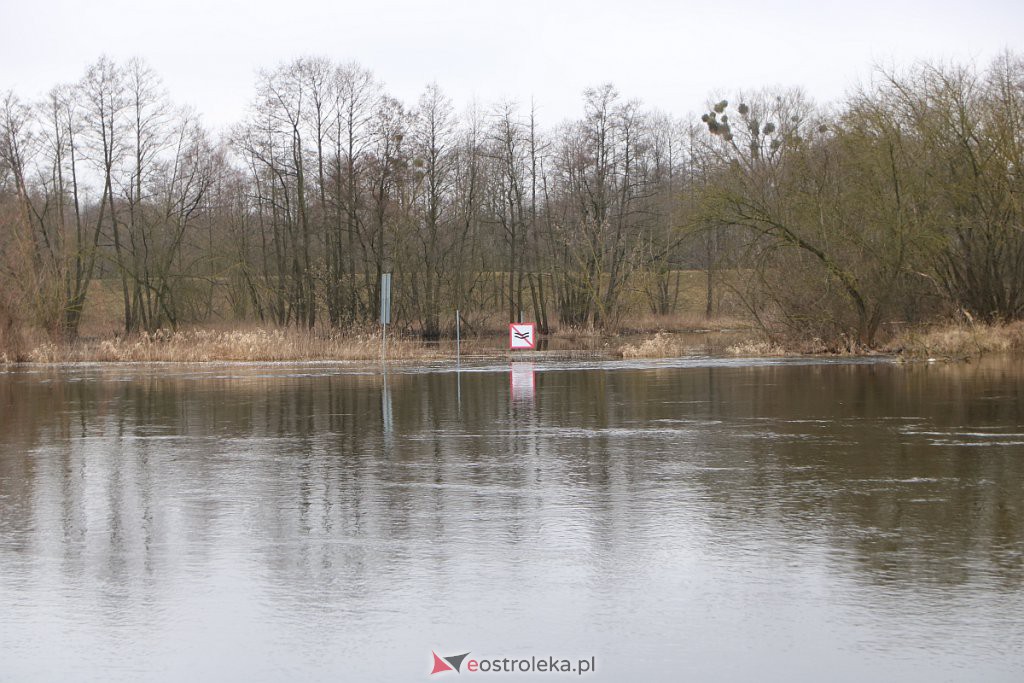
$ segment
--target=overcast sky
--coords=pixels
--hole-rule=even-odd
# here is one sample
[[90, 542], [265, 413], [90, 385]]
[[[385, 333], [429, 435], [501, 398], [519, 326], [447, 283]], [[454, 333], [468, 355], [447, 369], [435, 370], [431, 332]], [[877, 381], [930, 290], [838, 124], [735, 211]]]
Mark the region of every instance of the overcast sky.
[[710, 94], [770, 85], [802, 85], [815, 99], [829, 101], [870, 76], [873, 64], [907, 65], [921, 59], [986, 62], [1006, 48], [1024, 51], [1024, 0], [933, 0], [928, 2], [799, 0], [666, 1], [546, 0], [385, 0], [354, 2], [347, 0], [191, 0], [156, 2], [141, 0], [0, 0], [0, 91], [12, 88], [25, 98], [38, 96], [57, 83], [78, 79], [88, 64], [104, 53], [118, 60], [140, 55], [161, 74], [175, 101], [194, 105], [212, 126], [225, 126], [243, 117], [253, 92], [254, 71], [303, 55], [323, 55], [339, 61], [355, 60], [374, 71], [392, 93], [412, 103], [427, 82], [436, 80], [461, 109], [474, 97], [485, 104], [504, 97], [537, 102], [541, 116], [550, 124], [579, 113], [582, 89], [610, 80], [625, 95], [680, 115], [698, 111]]

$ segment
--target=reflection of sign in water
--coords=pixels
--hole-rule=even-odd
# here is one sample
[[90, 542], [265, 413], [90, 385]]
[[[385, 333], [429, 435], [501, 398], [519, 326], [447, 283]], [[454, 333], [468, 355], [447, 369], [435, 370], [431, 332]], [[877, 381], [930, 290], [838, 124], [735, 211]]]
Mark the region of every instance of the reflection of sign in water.
[[389, 437], [393, 435], [393, 416], [392, 399], [386, 374], [383, 376], [383, 387], [381, 396], [382, 402], [382, 426], [385, 437]]
[[513, 323], [509, 325], [510, 341], [510, 349], [514, 350], [519, 349], [535, 349], [535, 327], [533, 323]]
[[524, 399], [533, 399], [535, 390], [535, 378], [534, 365], [531, 363], [512, 363], [510, 371], [511, 392], [513, 400]]

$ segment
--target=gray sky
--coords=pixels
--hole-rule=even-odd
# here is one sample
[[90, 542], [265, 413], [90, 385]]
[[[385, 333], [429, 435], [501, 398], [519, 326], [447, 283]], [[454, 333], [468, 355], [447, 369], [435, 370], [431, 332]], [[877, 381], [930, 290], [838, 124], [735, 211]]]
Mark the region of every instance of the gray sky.
[[141, 0], [0, 0], [0, 90], [12, 88], [24, 97], [37, 97], [57, 83], [76, 80], [101, 53], [119, 60], [140, 55], [161, 74], [175, 101], [194, 105], [212, 126], [227, 125], [242, 118], [253, 92], [254, 71], [303, 55], [322, 55], [341, 61], [355, 60], [374, 71], [393, 94], [412, 103], [427, 82], [435, 79], [462, 109], [474, 96], [485, 105], [503, 97], [537, 102], [543, 122], [552, 123], [580, 113], [583, 88], [611, 80], [623, 94], [680, 115], [698, 111], [710, 94], [769, 85], [801, 85], [817, 100], [831, 100], [870, 76], [872, 64], [906, 65], [920, 59], [969, 60], [984, 64], [1005, 48], [1024, 50], [1024, 0], [934, 0], [930, 2], [798, 0], [667, 1], [545, 0], [386, 0], [354, 2], [347, 0], [191, 0], [152, 2]]

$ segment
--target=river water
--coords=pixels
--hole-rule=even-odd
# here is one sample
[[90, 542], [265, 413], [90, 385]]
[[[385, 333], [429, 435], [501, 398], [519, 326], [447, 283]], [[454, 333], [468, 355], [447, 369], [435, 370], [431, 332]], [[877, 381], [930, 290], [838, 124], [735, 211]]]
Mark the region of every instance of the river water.
[[[0, 681], [451, 680], [469, 674], [468, 662], [529, 657], [592, 661], [593, 674], [506, 674], [511, 680], [820, 681], [1022, 681], [1024, 670], [1024, 362], [1005, 358], [958, 365], [693, 359], [672, 361], [494, 365], [378, 368], [337, 365], [81, 366], [64, 369], [30, 365], [0, 373]], [[469, 653], [460, 671], [430, 675], [434, 651], [441, 657]]]

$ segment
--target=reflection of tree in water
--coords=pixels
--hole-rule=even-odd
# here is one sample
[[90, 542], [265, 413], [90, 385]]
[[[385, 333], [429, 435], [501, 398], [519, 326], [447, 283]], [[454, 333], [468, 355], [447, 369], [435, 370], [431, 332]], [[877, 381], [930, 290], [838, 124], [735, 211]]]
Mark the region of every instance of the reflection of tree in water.
[[[111, 600], [142, 600], [160, 585], [230, 555], [257, 568], [258, 585], [303, 609], [399, 608], [410, 596], [407, 572], [416, 567], [441, 584], [497, 574], [506, 582], [525, 582], [538, 567], [574, 568], [582, 580], [652, 571], [643, 553], [694, 529], [673, 526], [673, 519], [702, 524], [721, 541], [827, 545], [838, 568], [875, 582], [961, 584], [983, 575], [1007, 591], [1020, 589], [1024, 467], [1012, 448], [933, 444], [961, 430], [1022, 425], [1019, 364], [932, 367], [794, 366], [537, 372], [535, 401], [517, 403], [510, 398], [507, 372], [388, 373], [394, 435], [384, 438], [381, 375], [304, 372], [306, 377], [258, 368], [182, 373], [108, 370], [75, 382], [55, 372], [46, 378], [12, 375], [0, 377], [0, 465], [5, 553], [53, 552], [68, 576], [89, 577], [129, 587]], [[481, 554], [480, 542], [496, 544]]]
[[[1021, 440], [1020, 435], [999, 437], [997, 433], [1021, 431], [1020, 364], [901, 367], [887, 365], [750, 368], [708, 374], [703, 387], [701, 374], [686, 375], [694, 382], [678, 394], [710, 397], [700, 413], [727, 420], [728, 428], [707, 431], [708, 440], [695, 455], [708, 465], [737, 469], [711, 469], [696, 473], [711, 499], [725, 511], [718, 532], [733, 534], [738, 523], [796, 539], [815, 539], [823, 533], [836, 550], [850, 550], [863, 573], [874, 581], [912, 584], [923, 582], [957, 584], [981, 577], [998, 579], [1007, 590], [1018, 590], [1024, 578], [1019, 552], [1024, 542], [1024, 504], [1019, 495], [1024, 466], [1011, 446], [976, 445]], [[958, 433], [983, 433], [988, 428], [996, 438], [968, 438], [955, 445]]]

